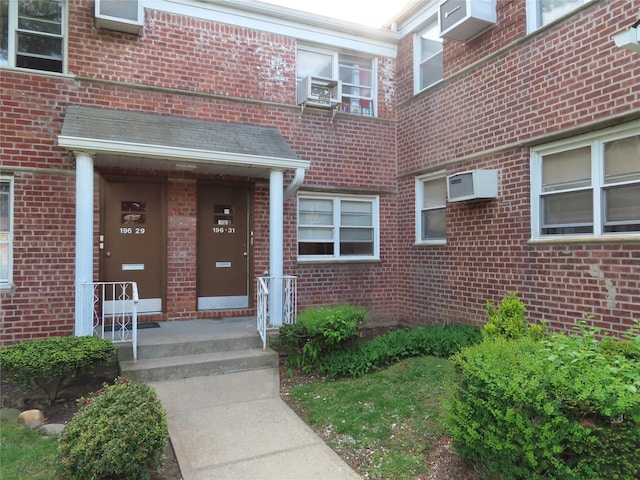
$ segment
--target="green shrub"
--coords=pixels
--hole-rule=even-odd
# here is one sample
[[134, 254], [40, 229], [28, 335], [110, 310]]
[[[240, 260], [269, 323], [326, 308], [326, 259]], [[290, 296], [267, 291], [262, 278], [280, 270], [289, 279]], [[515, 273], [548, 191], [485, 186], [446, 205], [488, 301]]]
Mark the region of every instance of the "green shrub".
[[115, 346], [110, 342], [98, 337], [54, 337], [29, 341], [9, 346], [0, 351], [0, 369], [7, 380], [25, 388], [32, 388], [40, 391], [50, 403], [55, 401], [74, 376], [84, 373], [90, 373], [94, 368], [107, 363], [115, 357]]
[[96, 479], [120, 479], [135, 480], [150, 479], [151, 472], [159, 470], [162, 466], [164, 449], [168, 440], [168, 431], [166, 414], [153, 389], [144, 384], [119, 378], [111, 385], [106, 385], [102, 390], [80, 401], [81, 408], [73, 417], [63, 432], [59, 445], [59, 458], [57, 468], [61, 479], [77, 480]]
[[545, 330], [543, 325], [528, 325], [528, 320], [526, 316], [526, 306], [518, 297], [517, 292], [506, 292], [505, 296], [496, 308], [492, 302], [487, 302], [486, 307], [488, 317], [488, 321], [483, 328], [483, 332], [486, 337], [502, 337], [508, 339], [514, 339], [527, 335], [537, 338], [542, 338]]
[[280, 336], [279, 340], [281, 348], [289, 349], [291, 362], [306, 371], [311, 371], [321, 356], [352, 343], [358, 336], [358, 330], [366, 321], [366, 311], [362, 308], [346, 305], [328, 307], [313, 307], [299, 314], [295, 324], [282, 326], [279, 330]]
[[573, 335], [555, 334], [540, 342], [528, 336], [510, 340], [499, 337], [490, 338], [457, 354], [453, 358], [457, 373], [451, 387], [445, 423], [460, 456], [485, 465], [488, 472], [503, 480], [540, 479], [585, 480], [589, 479], [630, 480], [640, 473], [640, 463], [637, 456], [640, 446], [640, 370], [637, 360], [601, 350], [601, 343], [596, 338], [600, 332], [582, 328]]
[[429, 325], [408, 330], [400, 329], [377, 337], [369, 341], [361, 342], [348, 348], [330, 352], [320, 357], [316, 364], [317, 372], [330, 377], [358, 377], [371, 372], [377, 369], [389, 366], [405, 358], [429, 355], [446, 358], [461, 350], [462, 348], [479, 342], [482, 337], [480, 330], [470, 326]]

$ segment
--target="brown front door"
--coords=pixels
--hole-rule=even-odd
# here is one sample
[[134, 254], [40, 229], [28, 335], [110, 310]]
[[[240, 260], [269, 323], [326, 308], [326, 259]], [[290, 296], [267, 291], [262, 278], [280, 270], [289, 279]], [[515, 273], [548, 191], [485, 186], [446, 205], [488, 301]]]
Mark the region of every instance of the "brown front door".
[[138, 305], [138, 313], [151, 313], [162, 312], [165, 280], [165, 238], [163, 185], [159, 183], [107, 181], [104, 184], [103, 207], [103, 216], [100, 235], [101, 281], [133, 281], [137, 282], [140, 301]]
[[198, 310], [241, 308], [247, 308], [249, 304], [249, 229], [248, 224], [249, 190], [245, 188], [222, 187], [203, 183], [198, 186], [197, 266]]

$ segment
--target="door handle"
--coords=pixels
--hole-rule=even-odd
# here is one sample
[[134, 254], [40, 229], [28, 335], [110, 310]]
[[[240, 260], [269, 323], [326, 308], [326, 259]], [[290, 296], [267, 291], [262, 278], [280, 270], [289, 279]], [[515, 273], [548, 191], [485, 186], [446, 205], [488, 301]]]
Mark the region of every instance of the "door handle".
[[248, 252], [245, 251], [243, 254], [245, 257], [248, 257]]
[[109, 257], [111, 256], [111, 252], [109, 250], [107, 253], [106, 251], [106, 256]]

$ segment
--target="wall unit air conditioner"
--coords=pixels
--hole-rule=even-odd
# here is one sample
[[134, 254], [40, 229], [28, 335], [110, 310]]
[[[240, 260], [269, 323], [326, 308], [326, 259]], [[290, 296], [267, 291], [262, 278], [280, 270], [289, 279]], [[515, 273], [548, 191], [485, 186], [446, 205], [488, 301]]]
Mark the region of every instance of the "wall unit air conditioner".
[[497, 20], [496, 5], [496, 0], [443, 0], [439, 7], [440, 37], [455, 40], [461, 42], [466, 42], [476, 37], [492, 26], [496, 24]]
[[451, 202], [497, 198], [498, 188], [498, 170], [476, 170], [447, 176], [447, 187], [448, 201]]
[[142, 35], [144, 26], [144, 15], [143, 0], [95, 0], [95, 22], [96, 28], [102, 28], [131, 34]]
[[297, 104], [302, 106], [302, 110], [306, 106], [311, 106], [332, 109], [336, 108], [341, 102], [342, 93], [341, 88], [342, 86], [341, 81], [319, 77], [308, 76], [299, 81], [297, 88]]

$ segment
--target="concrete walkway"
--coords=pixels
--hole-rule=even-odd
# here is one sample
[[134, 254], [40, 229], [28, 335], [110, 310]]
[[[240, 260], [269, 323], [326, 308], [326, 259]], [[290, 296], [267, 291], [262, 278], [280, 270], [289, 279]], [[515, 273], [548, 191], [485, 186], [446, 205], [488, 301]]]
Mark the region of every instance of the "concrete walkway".
[[156, 390], [168, 415], [170, 436], [184, 480], [271, 480], [348, 480], [361, 478], [306, 425], [279, 397], [279, 373], [277, 367], [226, 374], [150, 383]]

